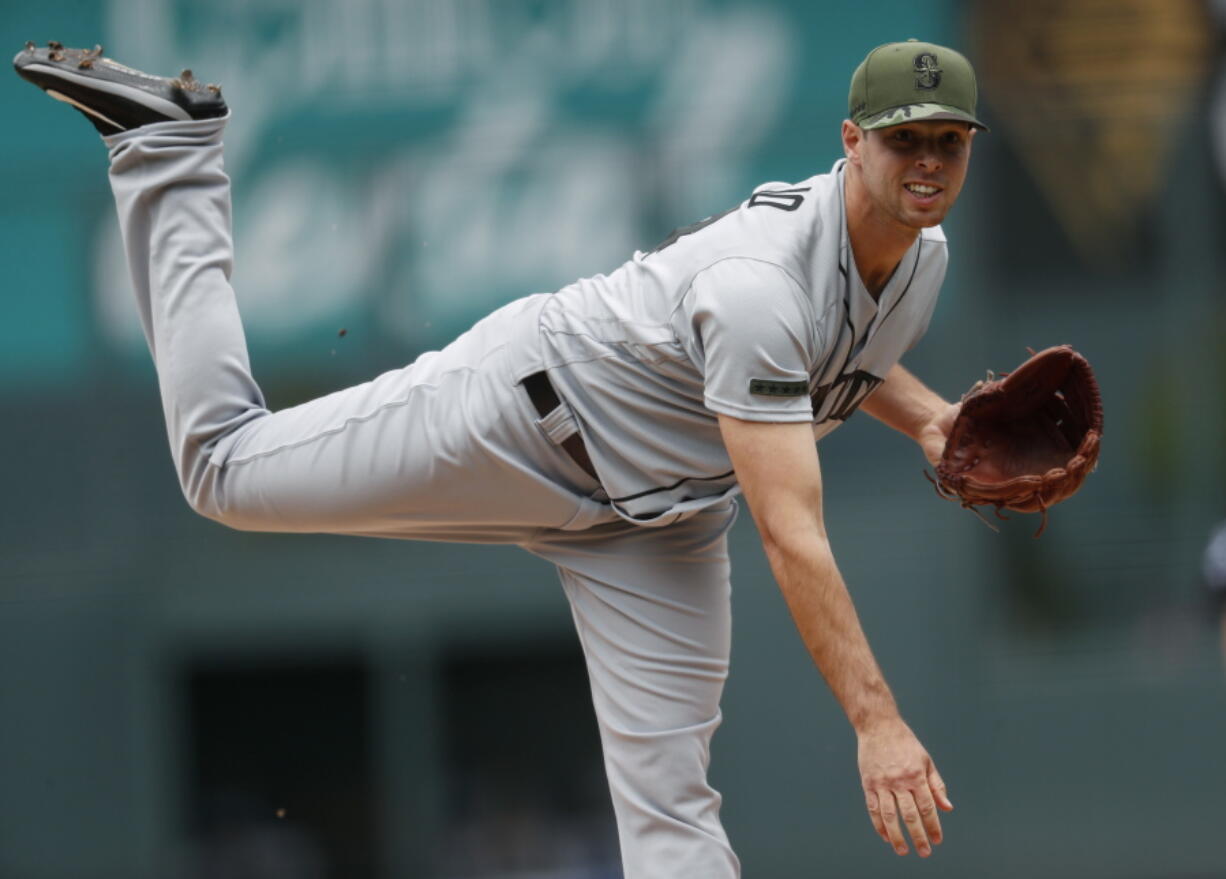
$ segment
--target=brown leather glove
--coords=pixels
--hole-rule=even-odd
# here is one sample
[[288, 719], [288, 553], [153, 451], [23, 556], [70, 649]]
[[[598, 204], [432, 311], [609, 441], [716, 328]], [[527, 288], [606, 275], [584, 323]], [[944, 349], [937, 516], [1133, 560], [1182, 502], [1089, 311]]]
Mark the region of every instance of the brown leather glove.
[[1001, 509], [1045, 514], [1036, 536], [1046, 527], [1046, 509], [1074, 494], [1097, 464], [1104, 414], [1098, 386], [1088, 361], [1068, 345], [1050, 348], [1033, 355], [1011, 373], [976, 383], [963, 397], [961, 409], [951, 429], [937, 471], [937, 493], [968, 508], [991, 504], [1002, 519]]

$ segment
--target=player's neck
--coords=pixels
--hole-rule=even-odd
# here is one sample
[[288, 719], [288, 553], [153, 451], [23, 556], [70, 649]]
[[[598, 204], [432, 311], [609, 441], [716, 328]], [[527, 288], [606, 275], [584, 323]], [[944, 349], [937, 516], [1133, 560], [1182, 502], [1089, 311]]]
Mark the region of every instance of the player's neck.
[[846, 219], [849, 240], [858, 273], [866, 289], [874, 299], [879, 298], [906, 252], [911, 248], [920, 230], [902, 225], [875, 207], [862, 183], [855, 175], [855, 169], [849, 166], [844, 182]]

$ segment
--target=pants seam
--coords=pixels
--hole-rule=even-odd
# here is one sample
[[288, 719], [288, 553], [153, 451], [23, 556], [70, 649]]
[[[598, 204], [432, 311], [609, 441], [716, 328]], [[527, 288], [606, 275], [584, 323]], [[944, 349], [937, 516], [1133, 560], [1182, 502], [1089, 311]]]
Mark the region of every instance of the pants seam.
[[[414, 385], [400, 398], [382, 403], [366, 414], [350, 416], [338, 425], [324, 429], [310, 436], [291, 442], [282, 443], [274, 448], [252, 453], [245, 456], [230, 458], [224, 463], [228, 466], [237, 466], [275, 455], [288, 450], [301, 448], [321, 440], [340, 434], [353, 425], [369, 422], [389, 410], [409, 405], [415, 392], [422, 390], [435, 391], [439, 390], [439, 384], [422, 382]], [[476, 371], [472, 366], [465, 366], [448, 371], [439, 378], [465, 371], [471, 373]]]

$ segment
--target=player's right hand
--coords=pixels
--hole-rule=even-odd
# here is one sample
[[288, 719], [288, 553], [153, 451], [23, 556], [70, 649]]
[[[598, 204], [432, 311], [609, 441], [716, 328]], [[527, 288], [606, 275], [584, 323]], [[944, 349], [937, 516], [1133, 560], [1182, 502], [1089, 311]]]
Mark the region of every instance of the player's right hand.
[[932, 760], [915, 735], [900, 717], [867, 727], [858, 733], [858, 759], [869, 815], [879, 836], [901, 856], [910, 851], [899, 825], [900, 818], [920, 857], [927, 857], [943, 837], [937, 809], [951, 811], [954, 807], [947, 795], [945, 786]]
[[934, 416], [932, 420], [920, 429], [917, 439], [927, 459], [932, 466], [936, 467], [942, 459], [947, 439], [956, 419], [961, 407], [961, 402], [948, 405]]

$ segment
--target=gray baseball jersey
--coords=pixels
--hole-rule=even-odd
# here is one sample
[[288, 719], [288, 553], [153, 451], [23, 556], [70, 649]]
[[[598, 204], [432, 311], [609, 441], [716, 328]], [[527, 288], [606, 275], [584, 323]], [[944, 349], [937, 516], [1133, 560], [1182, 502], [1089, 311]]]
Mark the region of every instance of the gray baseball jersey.
[[641, 252], [611, 274], [584, 279], [556, 293], [541, 312], [542, 339], [552, 381], [573, 410], [579, 429], [614, 510], [639, 524], [662, 525], [727, 498], [739, 490], [718, 428], [717, 413], [752, 421], [811, 422], [819, 439], [848, 418], [927, 328], [946, 269], [946, 241], [939, 227], [923, 230], [876, 301], [866, 290], [851, 256], [843, 202], [844, 159], [829, 172], [796, 184], [768, 183], [733, 210], [676, 232], [653, 251]]

